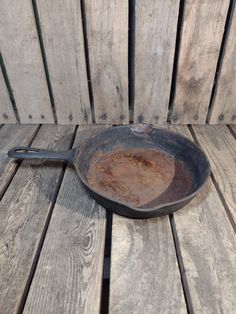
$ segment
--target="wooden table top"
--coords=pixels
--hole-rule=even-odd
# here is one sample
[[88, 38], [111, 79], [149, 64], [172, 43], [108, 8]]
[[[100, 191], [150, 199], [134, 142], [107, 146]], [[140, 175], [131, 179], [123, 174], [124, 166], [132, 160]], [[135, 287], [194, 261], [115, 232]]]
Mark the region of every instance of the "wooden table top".
[[144, 220], [135, 220], [108, 213], [86, 193], [73, 168], [62, 163], [35, 161], [16, 162], [7, 157], [6, 152], [14, 146], [28, 146], [57, 150], [66, 150], [74, 146], [78, 146], [90, 133], [92, 126], [24, 125], [5, 125], [0, 128], [0, 304], [0, 314], [19, 313], [120, 313], [124, 314], [137, 313], [235, 313], [236, 303], [236, 126], [165, 126], [190, 138], [200, 145], [207, 155], [211, 163], [212, 173], [207, 185], [201, 193], [183, 209], [169, 216]]

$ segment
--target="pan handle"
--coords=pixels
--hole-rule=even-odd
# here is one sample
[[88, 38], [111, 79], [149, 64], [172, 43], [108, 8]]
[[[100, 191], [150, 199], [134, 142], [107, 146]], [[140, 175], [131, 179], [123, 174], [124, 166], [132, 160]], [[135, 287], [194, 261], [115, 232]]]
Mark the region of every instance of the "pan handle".
[[23, 159], [37, 159], [54, 160], [67, 161], [72, 162], [74, 157], [75, 150], [74, 149], [66, 151], [59, 152], [44, 150], [46, 149], [42, 149], [27, 147], [14, 147], [8, 151], [8, 156], [12, 158]]

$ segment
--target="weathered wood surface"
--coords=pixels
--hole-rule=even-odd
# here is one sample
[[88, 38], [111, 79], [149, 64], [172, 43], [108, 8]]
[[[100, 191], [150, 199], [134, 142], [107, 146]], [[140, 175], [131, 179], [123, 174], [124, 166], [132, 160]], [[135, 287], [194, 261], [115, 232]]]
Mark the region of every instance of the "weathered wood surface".
[[111, 0], [85, 0], [85, 6], [87, 27], [90, 65], [92, 86], [94, 99], [95, 121], [102, 124], [129, 123], [128, 102], [128, 1]]
[[[68, 167], [65, 174], [51, 219], [47, 234], [25, 307], [24, 313], [100, 313], [101, 285], [102, 281], [103, 261], [106, 223], [106, 211], [97, 204], [86, 192], [78, 178], [74, 168]], [[88, 136], [100, 132], [97, 128], [93, 130], [84, 127], [85, 132], [81, 132], [82, 128], [79, 128], [75, 141], [74, 146], [79, 146]]]
[[210, 118], [210, 123], [215, 124], [224, 123], [222, 124], [231, 123], [236, 123], [236, 108], [235, 104], [236, 92], [235, 86], [236, 78], [236, 12], [235, 1], [234, 3], [233, 10], [230, 27], [222, 62], [220, 73], [217, 84], [216, 94], [213, 103], [213, 107]]
[[109, 313], [113, 314], [124, 313], [174, 313], [187, 313], [186, 309], [180, 277], [179, 270], [177, 263], [175, 249], [168, 216], [153, 219], [141, 220], [129, 219], [113, 214], [112, 237], [111, 267]]
[[232, 129], [235, 136], [236, 138], [236, 125], [230, 125], [231, 130]]
[[0, 67], [0, 123], [12, 123], [12, 124], [16, 123], [16, 119], [15, 115], [7, 89], [3, 76], [1, 69]]
[[206, 120], [213, 82], [223, 34], [229, 4], [229, 0], [216, 0], [212, 1], [204, 0], [186, 0], [185, 2], [183, 26], [182, 30], [176, 82], [176, 88], [173, 106], [172, 123], [187, 124], [204, 124]]
[[[0, 203], [0, 289], [1, 293], [0, 304], [0, 314], [17, 313], [31, 269], [50, 210], [51, 205], [56, 191], [60, 175], [62, 172], [62, 164], [35, 162], [31, 161], [23, 162], [4, 195]], [[47, 148], [53, 150], [62, 150], [67, 149], [70, 145], [74, 128], [69, 126], [65, 127], [53, 126], [44, 126], [40, 129], [36, 138], [33, 142], [32, 146], [42, 148]]]
[[160, 1], [145, 0], [145, 1], [135, 1], [135, 84], [134, 107], [134, 122], [157, 123], [165, 123], [167, 119], [170, 91], [171, 81], [173, 68], [175, 44], [177, 27], [177, 21], [179, 10], [179, 1], [175, 1], [169, 0], [165, 1], [159, 0]]
[[17, 164], [16, 162], [7, 156], [7, 151], [15, 146], [28, 146], [32, 140], [38, 128], [37, 125], [5, 125], [0, 130], [0, 188], [0, 197], [14, 174]]
[[14, 0], [10, 1], [6, 0], [2, 0], [0, 14], [0, 45], [3, 58], [6, 66], [7, 72], [13, 92], [17, 107], [21, 123], [52, 123], [54, 122], [45, 75], [40, 48], [33, 10], [32, 3], [30, 0], [24, 0], [20, 1]]
[[197, 138], [202, 148], [203, 148], [209, 159], [214, 177], [222, 193], [236, 225], [236, 143], [234, 138], [227, 127], [228, 126], [219, 125], [217, 126], [195, 126], [194, 129]]
[[[236, 272], [235, 268], [236, 260], [236, 237], [225, 210], [214, 186], [210, 178], [209, 182], [202, 192], [189, 204], [184, 208], [174, 214], [174, 228], [176, 232], [178, 247], [183, 263], [182, 267], [187, 280], [188, 292], [187, 297], [192, 307], [193, 313], [233, 313], [236, 306]], [[170, 126], [170, 129], [178, 132], [192, 139], [187, 127], [175, 126]], [[216, 131], [215, 138], [219, 136]], [[215, 169], [212, 168], [214, 174]], [[202, 129], [202, 127], [195, 127]]]
[[179, 248], [182, 256], [185, 276], [187, 277], [188, 286], [190, 291], [190, 299], [195, 313], [233, 313], [236, 306], [236, 273], [235, 269], [236, 259], [236, 239], [235, 234], [211, 179], [205, 189], [182, 211], [177, 212], [174, 216], [179, 244]]
[[83, 33], [82, 26], [81, 10], [80, 1], [73, 0], [65, 1], [61, 0], [55, 1], [39, 0], [37, 3], [44, 44], [47, 60], [50, 77], [56, 109], [58, 123], [63, 124], [85, 124], [91, 122], [91, 115], [86, 68]]

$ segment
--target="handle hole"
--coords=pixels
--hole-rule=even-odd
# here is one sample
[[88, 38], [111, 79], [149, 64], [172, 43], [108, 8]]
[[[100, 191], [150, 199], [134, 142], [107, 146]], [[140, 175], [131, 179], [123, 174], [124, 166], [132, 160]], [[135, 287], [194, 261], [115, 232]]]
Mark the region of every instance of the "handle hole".
[[40, 151], [36, 149], [27, 149], [21, 148], [23, 149], [16, 149], [15, 152], [20, 153], [37, 153]]

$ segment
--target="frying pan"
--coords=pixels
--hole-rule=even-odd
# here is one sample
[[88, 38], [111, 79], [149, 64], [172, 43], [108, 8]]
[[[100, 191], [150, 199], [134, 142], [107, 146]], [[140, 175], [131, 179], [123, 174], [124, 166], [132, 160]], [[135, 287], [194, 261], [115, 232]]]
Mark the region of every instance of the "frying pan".
[[148, 218], [170, 214], [186, 205], [204, 186], [210, 173], [210, 164], [202, 150], [190, 140], [178, 134], [165, 129], [153, 127], [152, 125], [141, 124], [135, 125], [119, 126], [107, 129], [89, 138], [79, 147], [63, 152], [56, 152], [28, 147], [16, 147], [8, 151], [8, 156], [20, 159], [39, 159], [67, 161], [73, 164], [79, 177], [94, 199], [104, 207], [118, 214], [132, 218]]

